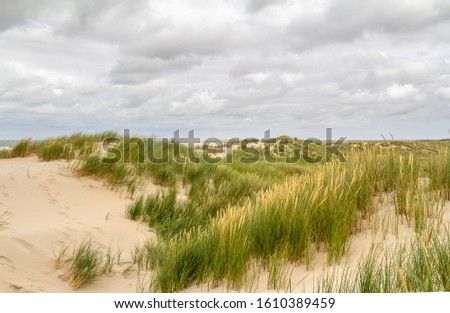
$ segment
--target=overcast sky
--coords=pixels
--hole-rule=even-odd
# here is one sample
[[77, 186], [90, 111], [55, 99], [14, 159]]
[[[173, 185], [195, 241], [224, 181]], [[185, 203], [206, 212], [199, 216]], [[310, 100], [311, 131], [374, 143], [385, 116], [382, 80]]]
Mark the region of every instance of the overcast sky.
[[81, 131], [122, 130], [127, 127], [135, 134], [169, 136], [178, 128], [184, 136], [192, 127], [199, 136], [240, 137], [262, 137], [264, 130], [271, 129], [273, 135], [285, 134], [304, 138], [312, 136], [325, 137], [325, 127], [332, 127], [335, 135], [358, 139], [378, 139], [391, 133], [396, 138], [449, 138], [450, 122], [450, 0], [315, 0], [307, 1], [273, 0], [178, 0], [136, 0], [130, 1], [108, 0], [0, 0], [0, 139], [13, 139], [29, 136], [39, 138]]

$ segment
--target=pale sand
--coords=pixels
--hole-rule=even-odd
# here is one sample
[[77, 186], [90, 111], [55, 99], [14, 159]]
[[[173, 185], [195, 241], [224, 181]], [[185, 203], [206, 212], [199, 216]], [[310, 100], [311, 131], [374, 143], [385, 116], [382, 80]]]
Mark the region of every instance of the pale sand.
[[[59, 251], [63, 244], [79, 244], [83, 239], [90, 238], [114, 251], [120, 249], [123, 260], [130, 260], [131, 248], [155, 236], [146, 226], [129, 220], [125, 215], [125, 207], [130, 200], [104, 187], [101, 183], [88, 178], [74, 178], [65, 161], [39, 162], [35, 156], [21, 159], [0, 160], [0, 216], [4, 214], [3, 219], [6, 223], [0, 231], [0, 292], [72, 292], [70, 285], [61, 279], [64, 270], [54, 270], [54, 250]], [[102, 277], [97, 281], [78, 290], [82, 292], [136, 292], [137, 276], [133, 274], [126, 278], [121, 274], [126, 264], [118, 266], [113, 273]]]

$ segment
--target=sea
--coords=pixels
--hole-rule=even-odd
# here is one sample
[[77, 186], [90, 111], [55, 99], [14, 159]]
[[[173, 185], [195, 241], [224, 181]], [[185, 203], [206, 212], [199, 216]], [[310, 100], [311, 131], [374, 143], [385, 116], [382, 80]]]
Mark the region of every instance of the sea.
[[0, 140], [0, 151], [5, 150], [11, 150], [18, 142], [18, 140]]

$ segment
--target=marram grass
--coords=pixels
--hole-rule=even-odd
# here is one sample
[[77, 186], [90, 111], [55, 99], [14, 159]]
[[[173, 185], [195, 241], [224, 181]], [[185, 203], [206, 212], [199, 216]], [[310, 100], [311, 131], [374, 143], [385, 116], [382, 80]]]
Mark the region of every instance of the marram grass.
[[19, 157], [23, 157], [31, 155], [38, 155], [41, 160], [48, 161], [59, 159], [67, 159], [69, 160], [74, 158], [83, 159], [100, 151], [100, 146], [103, 140], [107, 138], [118, 137], [117, 132], [106, 131], [101, 133], [91, 134], [76, 133], [70, 136], [64, 136], [34, 141], [30, 138], [26, 138], [19, 141], [13, 148], [10, 155], [12, 158]]
[[[158, 140], [152, 142], [157, 155], [168, 152], [169, 162], [160, 163], [142, 162], [142, 149], [136, 144], [130, 144], [130, 153], [114, 164], [105, 163], [100, 154], [100, 143], [106, 137], [117, 137], [116, 133], [106, 132], [94, 135], [78, 134], [39, 141], [23, 140], [10, 152], [12, 157], [38, 155], [41, 160], [76, 159], [81, 161], [74, 169], [80, 175], [101, 178], [114, 187], [126, 187], [132, 196], [144, 184], [151, 182], [162, 187], [162, 191], [153, 195], [136, 195], [126, 212], [130, 219], [143, 221], [157, 230], [159, 241], [136, 250], [134, 255], [137, 269], [153, 269], [151, 290], [167, 292], [179, 291], [193, 284], [206, 283], [213, 286], [223, 284], [232, 289], [244, 288], [255, 263], [269, 270], [269, 286], [291, 289], [283, 264], [289, 262], [310, 262], [317, 250], [326, 252], [330, 263], [339, 261], [348, 249], [350, 237], [359, 231], [363, 220], [370, 220], [378, 208], [373, 197], [388, 193], [394, 201], [396, 215], [413, 227], [421, 237], [440, 222], [436, 222], [442, 214], [442, 198], [450, 198], [450, 154], [446, 142], [439, 143], [439, 149], [428, 143], [413, 143], [391, 142], [379, 144], [359, 144], [342, 146], [347, 153], [348, 163], [306, 164], [302, 161], [292, 164], [281, 163], [269, 164], [260, 158], [253, 164], [241, 163], [238, 158], [245, 154], [237, 149], [231, 164], [223, 160], [216, 164], [187, 162], [183, 164], [173, 161], [176, 145]], [[413, 263], [403, 263], [396, 268], [375, 258], [372, 263], [361, 264], [358, 278], [359, 290], [384, 292], [394, 279], [401, 278], [396, 290], [410, 291], [423, 289], [414, 286], [414, 275], [426, 279], [413, 271]], [[85, 241], [73, 252], [70, 278], [74, 277], [72, 286], [80, 286], [93, 280], [104, 272], [107, 257], [91, 243]], [[445, 253], [429, 268], [440, 277], [445, 276]], [[431, 264], [429, 258], [411, 258], [423, 265]], [[438, 288], [434, 278], [431, 290], [445, 289], [445, 282]], [[186, 156], [187, 150], [181, 146], [181, 155]], [[425, 176], [428, 183], [421, 187], [421, 182]], [[382, 277], [380, 268], [390, 275]], [[427, 245], [432, 241], [425, 241], [427, 249], [422, 251], [431, 251]], [[124, 149], [123, 144], [117, 144], [115, 148]], [[148, 147], [148, 142], [144, 142], [144, 152]], [[435, 253], [446, 252], [440, 248]], [[380, 284], [373, 277], [385, 283]]]
[[12, 157], [11, 150], [0, 150], [0, 159], [8, 159]]
[[70, 159], [72, 158], [71, 154], [71, 150], [69, 146], [69, 145], [56, 141], [50, 141], [50, 140], [43, 143], [43, 144], [39, 150], [38, 153], [39, 158], [44, 161], [49, 161], [61, 159]]
[[226, 280], [228, 287], [240, 289], [246, 280], [250, 261], [254, 259], [261, 259], [262, 264], [269, 264], [273, 257], [281, 254], [286, 255], [286, 261], [309, 263], [312, 251], [326, 251], [330, 262], [339, 260], [347, 250], [349, 238], [358, 231], [358, 221], [362, 218], [368, 218], [374, 211], [373, 197], [382, 192], [394, 192], [397, 215], [406, 217], [407, 221], [416, 220], [416, 230], [423, 229], [424, 213], [412, 195], [418, 194], [418, 165], [413, 155], [405, 157], [397, 155], [392, 152], [382, 153], [373, 150], [369, 150], [357, 155], [347, 164], [331, 163], [309, 173], [288, 178], [285, 182], [259, 193], [254, 198], [249, 198], [240, 205], [235, 205], [223, 210], [204, 228], [192, 229], [171, 238], [165, 243], [161, 243], [165, 262], [158, 264], [155, 268], [152, 285], [153, 290], [167, 292], [182, 290], [191, 284], [209, 282], [215, 285]]
[[429, 159], [428, 170], [429, 170], [430, 186], [431, 189], [440, 191], [442, 193], [446, 196], [447, 200], [450, 200], [450, 147], [446, 147], [439, 150], [438, 154], [433, 156]]
[[373, 246], [366, 256], [360, 260], [356, 268], [351, 269], [348, 263], [341, 272], [332, 271], [323, 275], [318, 282], [317, 292], [334, 292], [383, 293], [418, 292], [450, 292], [450, 234], [447, 230], [441, 233], [434, 232], [429, 236], [418, 236], [408, 243], [398, 244], [393, 249], [380, 246]]
[[62, 248], [55, 258], [55, 267], [58, 268], [64, 267], [66, 272], [65, 275], [71, 287], [75, 290], [95, 281], [100, 276], [111, 272], [114, 265], [119, 261], [120, 255], [119, 253], [113, 254], [110, 248], [106, 250], [91, 240], [88, 239], [83, 241], [73, 249], [69, 256], [68, 253], [68, 245]]
[[31, 138], [26, 138], [21, 140], [13, 147], [13, 148], [11, 152], [11, 157], [15, 158], [16, 157], [23, 157], [27, 156], [28, 150], [28, 148], [31, 142]]

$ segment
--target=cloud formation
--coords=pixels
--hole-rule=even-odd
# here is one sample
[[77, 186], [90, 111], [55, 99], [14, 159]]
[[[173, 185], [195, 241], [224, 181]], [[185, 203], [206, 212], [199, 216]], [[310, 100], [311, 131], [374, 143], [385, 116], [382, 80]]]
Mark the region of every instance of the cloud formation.
[[283, 0], [227, 0], [206, 2], [198, 0], [77, 1], [35, 0], [0, 1], [0, 118], [0, 138], [15, 138], [32, 135], [39, 137], [82, 131], [131, 128], [135, 132], [158, 135], [169, 135], [176, 129], [197, 129], [200, 134], [225, 137], [238, 136], [262, 136], [264, 130], [271, 128], [273, 134], [287, 134], [303, 137], [312, 136], [323, 137], [325, 127], [333, 127], [338, 134], [353, 138], [378, 138], [380, 133], [391, 133], [398, 138], [446, 138], [450, 115], [450, 34], [450, 5], [447, 1], [389, 0], [309, 0], [305, 1]]

